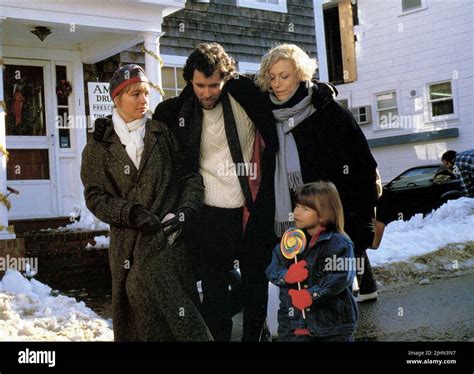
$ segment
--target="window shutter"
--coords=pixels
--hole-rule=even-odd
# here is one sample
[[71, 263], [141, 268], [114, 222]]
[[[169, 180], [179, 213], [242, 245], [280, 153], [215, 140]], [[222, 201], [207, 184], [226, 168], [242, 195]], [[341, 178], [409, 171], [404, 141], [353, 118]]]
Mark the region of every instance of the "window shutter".
[[345, 83], [352, 82], [357, 79], [355, 53], [355, 43], [353, 27], [353, 20], [351, 0], [341, 0], [338, 6], [341, 37], [341, 42], [343, 66], [343, 77]]

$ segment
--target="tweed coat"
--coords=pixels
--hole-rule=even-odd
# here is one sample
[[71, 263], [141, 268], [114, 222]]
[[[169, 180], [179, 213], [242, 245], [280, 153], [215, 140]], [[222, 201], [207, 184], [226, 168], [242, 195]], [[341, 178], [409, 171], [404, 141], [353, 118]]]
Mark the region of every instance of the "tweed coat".
[[164, 124], [153, 120], [147, 120], [144, 141], [145, 145], [138, 171], [128, 156], [112, 126], [108, 126], [102, 142], [90, 139], [82, 154], [81, 178], [83, 182], [86, 205], [94, 215], [111, 226], [109, 256], [112, 279], [113, 326], [116, 341], [198, 341], [213, 340], [198, 310], [199, 300], [189, 261], [181, 239], [170, 247], [162, 230], [158, 234], [146, 235], [131, 227], [130, 212], [134, 206], [139, 205], [157, 215], [160, 220], [169, 212], [176, 212], [179, 208], [186, 207], [197, 213], [202, 203], [204, 187], [200, 174], [186, 172], [173, 136]]

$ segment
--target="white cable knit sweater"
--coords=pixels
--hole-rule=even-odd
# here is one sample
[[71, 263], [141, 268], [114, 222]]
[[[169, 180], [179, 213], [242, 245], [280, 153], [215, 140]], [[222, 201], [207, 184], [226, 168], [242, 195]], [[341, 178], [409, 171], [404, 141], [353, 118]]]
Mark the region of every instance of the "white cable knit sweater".
[[[203, 116], [200, 153], [200, 172], [204, 181], [205, 191], [204, 202], [206, 205], [223, 208], [237, 208], [245, 205], [245, 198], [238, 180], [237, 175], [238, 170], [233, 163], [225, 132], [223, 108], [220, 102], [213, 110], [203, 110]], [[249, 163], [251, 159], [252, 155], [255, 138], [255, 128], [254, 124], [247, 115], [244, 110], [231, 95], [229, 95], [242, 151], [243, 158], [245, 163]]]

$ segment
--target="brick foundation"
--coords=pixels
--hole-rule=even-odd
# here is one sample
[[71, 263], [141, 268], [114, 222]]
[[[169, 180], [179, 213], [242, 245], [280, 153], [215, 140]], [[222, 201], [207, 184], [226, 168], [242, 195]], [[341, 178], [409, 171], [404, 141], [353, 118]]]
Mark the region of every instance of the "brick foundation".
[[[10, 239], [0, 240], [0, 257], [6, 262], [8, 258], [24, 258], [26, 254], [24, 240], [21, 238], [14, 239]], [[6, 269], [0, 268], [0, 280], [4, 274]]]

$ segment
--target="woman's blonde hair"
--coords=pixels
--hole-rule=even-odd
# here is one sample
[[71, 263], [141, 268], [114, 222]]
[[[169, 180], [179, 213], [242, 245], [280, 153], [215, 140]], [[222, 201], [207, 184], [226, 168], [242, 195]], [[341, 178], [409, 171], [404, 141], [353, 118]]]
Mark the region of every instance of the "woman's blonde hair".
[[137, 90], [138, 89], [140, 93], [151, 90], [150, 89], [150, 85], [146, 82], [141, 81], [129, 85], [122, 90], [120, 92], [114, 99], [114, 106], [116, 106], [115, 101], [115, 99], [120, 98], [124, 94], [129, 92], [133, 90]]
[[344, 229], [344, 216], [343, 209], [339, 194], [335, 185], [331, 182], [320, 181], [303, 185], [296, 191], [296, 203], [310, 208], [317, 211], [322, 220], [322, 225], [328, 230], [333, 230], [337, 232], [345, 234]]
[[295, 44], [282, 44], [271, 49], [263, 56], [260, 68], [257, 74], [257, 81], [262, 91], [271, 91], [270, 76], [269, 71], [274, 64], [283, 59], [290, 60], [294, 65], [299, 81], [310, 81], [318, 67], [317, 61], [314, 59], [309, 57], [308, 54]]

